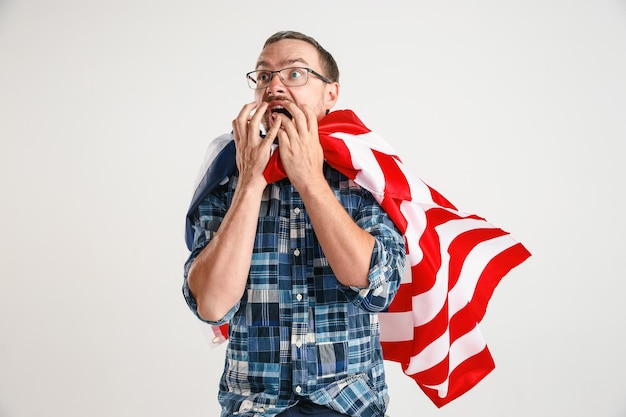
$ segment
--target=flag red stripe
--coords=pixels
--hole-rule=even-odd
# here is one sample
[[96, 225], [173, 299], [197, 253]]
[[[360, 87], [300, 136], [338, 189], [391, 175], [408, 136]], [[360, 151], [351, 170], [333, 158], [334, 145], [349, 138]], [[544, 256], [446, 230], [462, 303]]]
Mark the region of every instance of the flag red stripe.
[[379, 203], [381, 207], [389, 216], [394, 222], [400, 233], [404, 234], [407, 229], [408, 223], [401, 211], [401, 206], [400, 208], [401, 201], [394, 198], [389, 197], [385, 195], [385, 197]]
[[385, 154], [375, 150], [371, 150], [382, 171], [385, 181], [385, 196], [388, 196], [398, 200], [411, 201], [410, 187], [404, 174], [398, 165], [394, 156]]
[[448, 252], [450, 256], [449, 267], [449, 290], [457, 283], [464, 263], [469, 253], [480, 243], [500, 236], [508, 234], [499, 228], [491, 228], [489, 229], [475, 229], [463, 232], [454, 238], [448, 248]]
[[444, 207], [456, 210], [456, 207], [448, 200], [441, 194], [430, 186], [427, 186], [430, 192], [433, 202], [438, 205]]
[[399, 288], [391, 304], [388, 308], [387, 312], [407, 312], [412, 310], [412, 287], [411, 283], [402, 283]]
[[425, 386], [431, 384], [425, 384], [420, 381], [427, 379], [425, 371], [423, 374], [410, 375], [418, 384], [423, 391], [437, 407], [442, 407], [465, 393], [472, 388], [494, 369], [495, 367], [492, 357], [486, 346], [482, 351], [475, 355], [468, 358], [452, 370], [449, 379], [449, 388], [445, 397], [440, 397], [438, 391]]
[[322, 146], [325, 160], [328, 161], [333, 161], [331, 165], [340, 172], [349, 178], [354, 180], [358, 174], [359, 170], [355, 168], [352, 162], [352, 157], [349, 149], [344, 141], [335, 138], [327, 135], [320, 135], [320, 142]]
[[410, 352], [412, 348], [413, 340], [401, 341], [394, 341], [392, 342], [381, 340], [381, 346], [384, 353], [384, 359], [395, 362], [400, 363], [404, 369], [408, 366], [408, 362], [407, 362], [409, 358], [406, 352]]
[[469, 305], [472, 305], [478, 321], [481, 321], [485, 315], [488, 303], [496, 287], [504, 276], [510, 272], [510, 270], [522, 263], [531, 256], [530, 252], [520, 243], [516, 243], [493, 258], [487, 265], [483, 273], [479, 279], [477, 285], [474, 295]]
[[448, 303], [446, 299], [444, 304], [437, 314], [433, 318], [423, 325], [417, 326], [414, 329], [414, 342], [411, 351], [411, 356], [416, 356], [429, 346], [434, 340], [436, 340], [447, 332], [449, 327]]

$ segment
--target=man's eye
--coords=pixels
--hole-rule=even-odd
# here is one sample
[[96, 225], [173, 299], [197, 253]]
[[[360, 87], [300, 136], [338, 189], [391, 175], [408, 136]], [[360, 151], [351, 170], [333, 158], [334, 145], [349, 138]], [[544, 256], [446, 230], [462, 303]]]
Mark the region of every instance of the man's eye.
[[269, 80], [270, 78], [270, 74], [266, 72], [262, 73], [258, 73], [257, 78], [258, 81], [261, 82], [265, 82]]
[[302, 77], [302, 71], [298, 70], [292, 70], [289, 77], [292, 79], [296, 79]]

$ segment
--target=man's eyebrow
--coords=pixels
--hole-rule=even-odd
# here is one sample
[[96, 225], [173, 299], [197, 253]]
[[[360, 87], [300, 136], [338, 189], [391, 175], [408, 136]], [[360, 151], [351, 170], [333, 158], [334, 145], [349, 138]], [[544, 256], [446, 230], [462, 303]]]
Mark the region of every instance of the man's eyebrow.
[[[283, 68], [298, 63], [306, 65], [310, 65], [302, 58], [297, 57], [299, 58], [293, 58], [284, 60], [279, 62], [279, 66]], [[267, 66], [267, 62], [263, 60], [259, 60], [258, 62], [257, 60], [256, 68], [262, 67], [263, 66]]]

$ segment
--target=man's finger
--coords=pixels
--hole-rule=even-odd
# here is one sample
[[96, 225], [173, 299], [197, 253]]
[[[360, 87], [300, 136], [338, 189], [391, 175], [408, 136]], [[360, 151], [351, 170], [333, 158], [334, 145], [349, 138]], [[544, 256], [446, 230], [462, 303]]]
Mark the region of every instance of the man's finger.
[[308, 132], [307, 120], [307, 116], [303, 112], [295, 103], [291, 102], [285, 102], [284, 106], [289, 112], [292, 116], [292, 120], [295, 124], [296, 129], [300, 132]]
[[249, 123], [252, 127], [252, 129], [249, 129], [249, 133], [252, 137], [259, 138], [259, 127], [261, 123], [263, 116], [264, 116], [268, 106], [268, 103], [263, 102], [260, 106], [257, 107], [255, 112], [253, 116], [249, 119]]
[[282, 124], [282, 119], [280, 115], [278, 115], [272, 123], [269, 130], [266, 133], [265, 139], [263, 139], [267, 142], [273, 143], [273, 142], [277, 135], [278, 130], [279, 131]]
[[312, 108], [307, 105], [303, 105], [302, 109], [306, 117], [309, 132], [317, 132], [318, 130], [317, 116], [314, 112]]
[[234, 129], [236, 133], [239, 137], [238, 140], [240, 141], [242, 140], [247, 141], [248, 139], [246, 132], [248, 132], [248, 124], [250, 119], [250, 115], [253, 109], [257, 107], [257, 103], [255, 102], [245, 104], [242, 108], [236, 119], [232, 122], [234, 126], [236, 124], [237, 128]]

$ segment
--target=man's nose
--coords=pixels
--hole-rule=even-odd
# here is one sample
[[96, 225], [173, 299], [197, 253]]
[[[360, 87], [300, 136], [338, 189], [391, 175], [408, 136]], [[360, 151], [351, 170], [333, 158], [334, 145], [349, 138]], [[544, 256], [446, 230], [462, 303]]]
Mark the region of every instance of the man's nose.
[[279, 73], [275, 73], [271, 74], [271, 78], [269, 83], [266, 89], [269, 94], [272, 95], [278, 95], [278, 93], [284, 93], [285, 89], [285, 87], [283, 83]]

